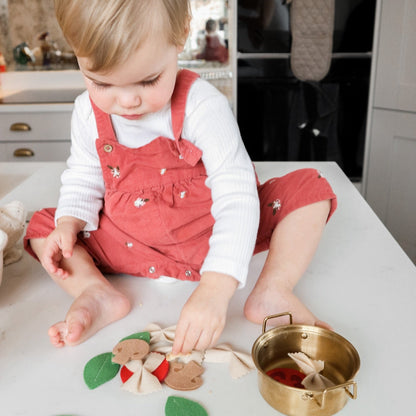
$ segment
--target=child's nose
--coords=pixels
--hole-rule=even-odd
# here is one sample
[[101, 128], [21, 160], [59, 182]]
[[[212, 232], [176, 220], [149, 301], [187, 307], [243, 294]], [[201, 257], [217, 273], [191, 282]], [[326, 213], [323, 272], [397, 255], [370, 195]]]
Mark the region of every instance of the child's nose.
[[128, 109], [137, 107], [141, 105], [141, 99], [140, 94], [136, 91], [132, 89], [133, 90], [124, 91], [120, 94], [118, 100], [121, 107]]

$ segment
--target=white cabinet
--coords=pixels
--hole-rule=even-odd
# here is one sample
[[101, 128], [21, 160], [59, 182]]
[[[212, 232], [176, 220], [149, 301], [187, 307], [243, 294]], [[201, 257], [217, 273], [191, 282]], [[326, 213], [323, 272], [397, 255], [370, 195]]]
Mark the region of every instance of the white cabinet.
[[381, 8], [380, 29], [378, 43], [379, 47], [375, 77], [376, 82], [374, 94], [374, 106], [378, 107], [404, 111], [416, 112], [416, 55], [415, 51], [416, 33], [416, 0], [381, 0]]
[[72, 109], [72, 104], [29, 104], [25, 105], [4, 105], [0, 106], [0, 161], [64, 161], [68, 158], [70, 149], [70, 124]]
[[416, 198], [416, 58], [414, 47], [416, 40], [416, 2], [412, 0], [380, 0], [380, 9], [379, 30], [373, 94], [370, 106], [370, 119], [363, 192], [367, 201], [412, 260], [416, 263], [416, 218], [415, 214]]

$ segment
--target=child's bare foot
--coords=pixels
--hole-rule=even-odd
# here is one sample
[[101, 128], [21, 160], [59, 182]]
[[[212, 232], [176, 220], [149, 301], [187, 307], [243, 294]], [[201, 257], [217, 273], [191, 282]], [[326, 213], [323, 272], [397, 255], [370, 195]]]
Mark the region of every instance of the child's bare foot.
[[[276, 285], [269, 286], [265, 280], [259, 280], [247, 300], [244, 308], [244, 312], [247, 319], [255, 323], [262, 323], [265, 317], [284, 312], [291, 312], [294, 323], [319, 326], [328, 329], [332, 329], [327, 323], [318, 320], [294, 294], [290, 289], [280, 287]], [[285, 325], [289, 322], [288, 317], [283, 316], [269, 321], [270, 326]]]
[[59, 322], [49, 328], [48, 332], [52, 345], [59, 347], [76, 345], [83, 342], [105, 326], [125, 316], [130, 310], [130, 302], [125, 296], [110, 285], [102, 285], [98, 284], [86, 289], [79, 297], [75, 299], [68, 312], [65, 321]]

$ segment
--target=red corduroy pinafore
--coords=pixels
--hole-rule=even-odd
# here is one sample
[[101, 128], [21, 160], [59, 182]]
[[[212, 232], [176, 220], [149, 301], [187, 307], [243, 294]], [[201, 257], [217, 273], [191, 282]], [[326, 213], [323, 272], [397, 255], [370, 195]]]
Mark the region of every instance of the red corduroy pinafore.
[[[175, 140], [160, 136], [141, 148], [129, 148], [118, 143], [109, 115], [101, 111], [92, 102], [99, 138], [95, 141], [102, 168], [106, 189], [103, 208], [100, 214], [99, 228], [95, 231], [79, 233], [77, 242], [87, 250], [102, 273], [123, 273], [154, 278], [169, 276], [182, 280], [200, 280], [199, 271], [208, 252], [214, 219], [211, 214], [212, 199], [210, 190], [205, 184], [207, 177], [201, 158], [203, 152], [181, 136], [188, 91], [198, 75], [190, 71], [180, 70], [171, 102], [172, 124]], [[255, 253], [268, 249], [271, 236], [278, 222], [295, 209], [326, 199], [332, 200], [330, 218], [336, 207], [336, 198], [329, 184], [316, 169], [300, 169], [279, 178], [273, 178], [262, 184], [258, 183], [261, 215]], [[30, 221], [24, 241], [26, 250], [36, 258], [29, 244], [31, 238], [46, 238], [54, 228], [54, 208], [46, 208], [35, 213]]]
[[[100, 216], [100, 226], [98, 231], [90, 233], [90, 238], [95, 235], [101, 244], [110, 244], [99, 254], [98, 258], [112, 256], [105, 261], [112, 271], [157, 278], [161, 275], [172, 276], [180, 279], [199, 280], [199, 270], [208, 250], [208, 240], [211, 234], [214, 220], [210, 212], [212, 203], [210, 190], [205, 184], [206, 172], [201, 159], [202, 152], [187, 140], [181, 138], [182, 129], [188, 92], [192, 84], [198, 75], [192, 72], [183, 70], [178, 74], [177, 83], [171, 101], [172, 126], [175, 140], [164, 137], [158, 137], [146, 145], [135, 149], [128, 148], [118, 143], [112, 125], [110, 116], [100, 110], [93, 104], [99, 137], [96, 141], [96, 146], [102, 167], [106, 190], [103, 210]], [[107, 237], [103, 238], [102, 233], [106, 233]]]

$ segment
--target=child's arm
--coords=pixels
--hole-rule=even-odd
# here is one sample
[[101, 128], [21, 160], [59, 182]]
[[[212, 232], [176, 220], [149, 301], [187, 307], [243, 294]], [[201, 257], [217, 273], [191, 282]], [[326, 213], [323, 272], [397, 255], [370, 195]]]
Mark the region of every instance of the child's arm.
[[72, 255], [74, 246], [77, 239], [77, 234], [85, 227], [85, 222], [76, 218], [67, 216], [59, 218], [55, 230], [47, 237], [43, 251], [40, 256], [39, 260], [48, 273], [61, 278], [64, 279], [68, 277], [68, 271], [60, 267], [61, 260], [64, 258], [70, 258]]
[[220, 336], [225, 326], [228, 304], [238, 285], [238, 281], [231, 276], [209, 271], [203, 273], [199, 284], [187, 301], [182, 310], [176, 330], [172, 353], [175, 354], [181, 353], [186, 354], [194, 350], [204, 350], [214, 345]]

